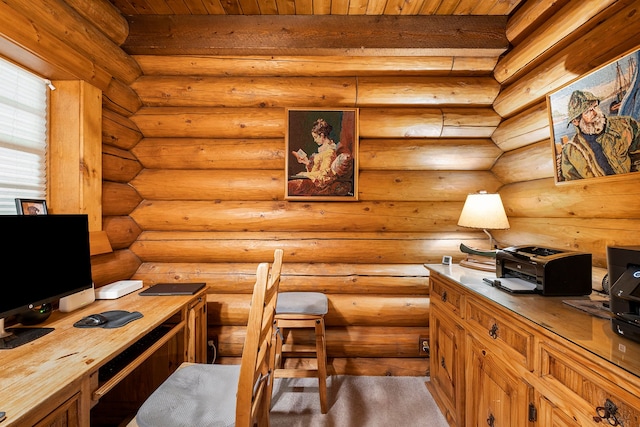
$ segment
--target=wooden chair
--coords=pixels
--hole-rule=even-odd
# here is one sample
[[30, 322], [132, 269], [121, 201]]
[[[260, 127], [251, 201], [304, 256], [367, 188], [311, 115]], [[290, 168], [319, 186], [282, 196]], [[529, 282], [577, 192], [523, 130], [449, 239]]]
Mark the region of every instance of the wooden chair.
[[283, 250], [277, 249], [274, 254], [274, 261], [270, 270], [268, 262], [259, 264], [251, 302], [246, 336], [240, 365], [228, 365], [193, 363], [184, 363], [160, 385], [143, 404], [129, 427], [160, 427], [179, 426], [192, 427], [218, 425], [224, 425], [240, 427], [269, 427], [269, 414], [271, 402], [271, 383], [273, 379], [273, 355], [272, 346], [276, 343], [274, 321], [282, 264]]

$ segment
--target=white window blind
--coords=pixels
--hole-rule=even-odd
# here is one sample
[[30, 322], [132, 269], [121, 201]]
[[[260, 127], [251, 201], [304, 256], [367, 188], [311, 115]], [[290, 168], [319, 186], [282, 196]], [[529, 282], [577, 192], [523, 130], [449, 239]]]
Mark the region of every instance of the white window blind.
[[32, 199], [46, 199], [47, 108], [48, 102], [47, 81], [11, 63], [0, 58], [0, 215], [17, 214], [15, 198]]

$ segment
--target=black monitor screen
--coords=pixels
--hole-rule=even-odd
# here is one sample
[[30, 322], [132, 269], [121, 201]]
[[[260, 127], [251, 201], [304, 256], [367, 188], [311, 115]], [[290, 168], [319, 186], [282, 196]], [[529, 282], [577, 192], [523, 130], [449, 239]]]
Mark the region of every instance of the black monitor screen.
[[84, 214], [72, 215], [0, 215], [0, 233], [2, 237], [4, 249], [1, 255], [3, 270], [0, 280], [0, 319], [27, 311], [33, 306], [56, 302], [60, 298], [92, 287], [92, 281], [88, 224], [88, 217]]

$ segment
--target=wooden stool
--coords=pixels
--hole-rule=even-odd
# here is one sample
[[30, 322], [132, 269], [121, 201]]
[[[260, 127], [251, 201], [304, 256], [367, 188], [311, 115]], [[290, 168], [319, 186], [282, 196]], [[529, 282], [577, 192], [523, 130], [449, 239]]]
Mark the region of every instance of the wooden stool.
[[[325, 294], [313, 292], [280, 292], [278, 296], [275, 318], [276, 328], [280, 331], [282, 339], [277, 340], [275, 352], [275, 378], [295, 378], [314, 377], [318, 378], [321, 411], [324, 415], [327, 411], [327, 387], [326, 382], [327, 370], [324, 315], [328, 312], [328, 301]], [[302, 368], [283, 368], [283, 343], [286, 339], [286, 329], [311, 328], [315, 330], [315, 346], [308, 346], [291, 344], [284, 347], [284, 352], [314, 354], [317, 362], [316, 369]]]

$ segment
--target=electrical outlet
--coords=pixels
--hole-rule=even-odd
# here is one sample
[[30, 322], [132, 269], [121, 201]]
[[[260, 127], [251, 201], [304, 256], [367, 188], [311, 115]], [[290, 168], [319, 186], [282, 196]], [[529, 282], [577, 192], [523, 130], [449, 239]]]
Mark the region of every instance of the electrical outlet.
[[419, 355], [429, 357], [430, 353], [429, 341], [429, 337], [427, 336], [420, 336], [419, 339]]

